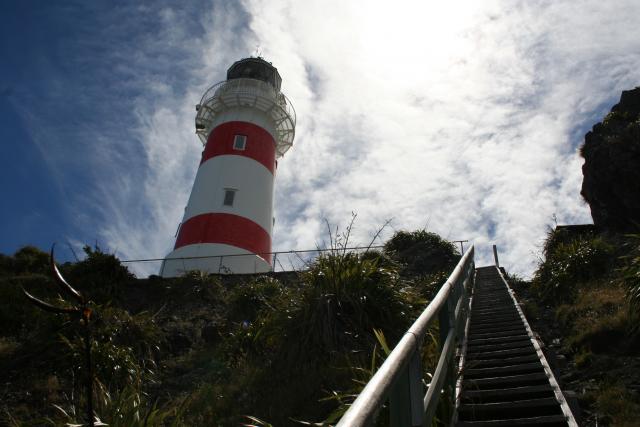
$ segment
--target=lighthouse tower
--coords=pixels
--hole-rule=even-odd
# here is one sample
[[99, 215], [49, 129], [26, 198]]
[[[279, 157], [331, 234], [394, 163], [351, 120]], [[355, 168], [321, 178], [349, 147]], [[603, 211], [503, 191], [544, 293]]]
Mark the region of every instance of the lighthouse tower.
[[244, 273], [265, 272], [271, 270], [272, 232], [274, 223], [273, 210], [274, 181], [278, 159], [292, 146], [295, 130], [295, 111], [287, 98], [280, 92], [281, 78], [276, 68], [261, 58], [246, 58], [234, 63], [227, 71], [227, 79], [209, 88], [196, 108], [197, 112], [195, 122], [196, 132], [205, 146], [183, 219], [179, 226], [174, 249], [165, 259], [159, 275], [166, 277], [178, 276], [189, 270], [197, 270], [213, 273]]

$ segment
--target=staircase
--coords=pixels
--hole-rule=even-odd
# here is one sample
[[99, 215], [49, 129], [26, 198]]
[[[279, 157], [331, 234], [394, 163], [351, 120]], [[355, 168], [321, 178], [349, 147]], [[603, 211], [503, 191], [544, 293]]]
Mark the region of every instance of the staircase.
[[[378, 414], [388, 404], [389, 425], [393, 427], [417, 427], [432, 426], [437, 417], [442, 424], [465, 427], [520, 426], [560, 426], [577, 427], [577, 423], [558, 385], [542, 351], [516, 301], [512, 292], [498, 267], [497, 251], [494, 245], [495, 266], [475, 268], [474, 258], [475, 248], [471, 246], [432, 300], [404, 335], [340, 420], [336, 427], [369, 427], [376, 424]], [[423, 345], [431, 324], [437, 322], [440, 337], [438, 363], [427, 381], [421, 364]], [[435, 415], [439, 408], [452, 408], [456, 409]], [[459, 373], [454, 369], [458, 359]]]
[[457, 419], [455, 425], [460, 427], [519, 426], [577, 426], [574, 419], [542, 352], [515, 300], [497, 268], [491, 266], [476, 269], [475, 286], [470, 317], [462, 357], [462, 375], [458, 383], [461, 391], [458, 397]]

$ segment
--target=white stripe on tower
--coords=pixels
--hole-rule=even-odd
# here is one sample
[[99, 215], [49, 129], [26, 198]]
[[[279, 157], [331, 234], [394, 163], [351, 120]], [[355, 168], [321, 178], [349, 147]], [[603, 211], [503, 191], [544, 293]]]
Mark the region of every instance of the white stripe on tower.
[[[195, 216], [213, 212], [227, 213], [244, 217], [259, 225], [270, 234], [272, 229], [273, 175], [268, 169], [254, 160], [243, 156], [229, 155], [222, 155], [211, 158], [200, 165], [189, 201], [183, 219], [183, 223]], [[226, 188], [238, 189], [234, 199], [233, 206], [224, 206], [223, 204]]]

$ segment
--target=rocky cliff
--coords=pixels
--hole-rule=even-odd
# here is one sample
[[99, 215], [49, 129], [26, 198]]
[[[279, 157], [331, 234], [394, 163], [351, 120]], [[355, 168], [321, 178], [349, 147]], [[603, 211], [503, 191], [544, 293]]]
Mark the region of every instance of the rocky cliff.
[[584, 177], [581, 194], [590, 206], [594, 224], [606, 230], [617, 232], [636, 232], [640, 230], [640, 86], [630, 91], [623, 91], [619, 103], [615, 105], [601, 123], [596, 124], [591, 131], [586, 134], [581, 153], [585, 160], [582, 168]]

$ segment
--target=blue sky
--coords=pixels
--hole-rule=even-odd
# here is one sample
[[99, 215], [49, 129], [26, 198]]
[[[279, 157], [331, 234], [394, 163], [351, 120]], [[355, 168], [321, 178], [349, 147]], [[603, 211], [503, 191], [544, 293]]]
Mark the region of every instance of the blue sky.
[[[399, 229], [427, 228], [451, 239], [468, 239], [476, 242], [481, 263], [489, 261], [491, 243], [499, 245], [503, 265], [524, 275], [534, 269], [542, 240], [555, 215], [560, 223], [590, 222], [589, 210], [579, 198], [582, 161], [576, 153], [586, 131], [616, 103], [622, 90], [640, 85], [640, 4], [634, 1], [524, 1], [446, 2], [400, 1], [391, 8], [389, 2], [252, 0], [233, 2], [204, 0], [183, 2], [65, 1], [7, 1], [0, 3], [0, 166], [5, 200], [0, 211], [0, 252], [11, 253], [26, 243], [48, 248], [53, 242], [78, 248], [93, 242], [125, 259], [162, 257], [170, 250], [194, 177], [201, 148], [193, 130], [194, 106], [207, 87], [223, 79], [229, 64], [258, 51], [278, 68], [283, 78], [283, 90], [299, 113], [295, 145], [280, 163], [276, 186], [275, 250], [315, 248], [326, 243], [324, 220], [344, 227], [352, 211], [358, 213], [353, 244], [366, 243], [386, 219], [394, 218], [382, 238]], [[135, 266], [139, 274], [151, 273], [157, 266]]]
[[[188, 71], [180, 61], [188, 60], [188, 52], [161, 45], [163, 33], [169, 32], [154, 9], [160, 2], [132, 7], [125, 2], [63, 2], [21, 1], [1, 3], [0, 52], [4, 65], [0, 70], [1, 92], [2, 171], [7, 203], [2, 210], [2, 239], [0, 251], [10, 254], [25, 243], [47, 248], [55, 241], [62, 245], [88, 243], [110, 248], [100, 232], [101, 224], [109, 221], [100, 205], [109, 201], [100, 199], [102, 180], [117, 180], [124, 169], [132, 181], [145, 174], [144, 151], [137, 131], [136, 103], [145, 100], [147, 87], [142, 82], [151, 78], [167, 87], [167, 96], [184, 94]], [[200, 32], [196, 16], [201, 8], [210, 4], [193, 2], [191, 10], [182, 12], [182, 19], [192, 21], [194, 34]], [[126, 206], [135, 215], [144, 215], [145, 206]], [[159, 36], [156, 44], [148, 41]]]

